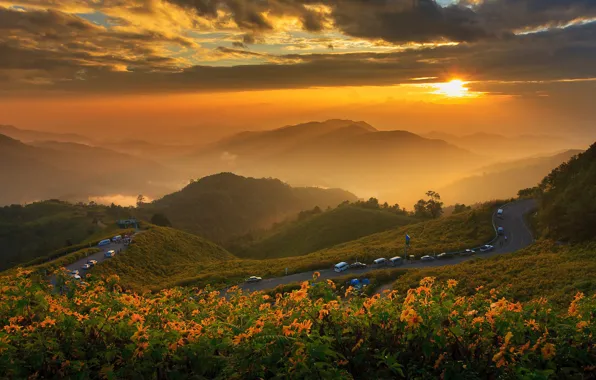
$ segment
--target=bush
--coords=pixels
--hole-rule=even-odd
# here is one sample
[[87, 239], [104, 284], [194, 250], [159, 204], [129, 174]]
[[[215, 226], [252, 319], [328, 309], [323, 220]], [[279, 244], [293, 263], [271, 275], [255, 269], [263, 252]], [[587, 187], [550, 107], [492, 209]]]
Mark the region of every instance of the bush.
[[306, 283], [290, 294], [272, 297], [259, 293], [245, 294], [233, 288], [224, 299], [216, 292], [176, 288], [153, 294], [141, 295], [121, 292], [116, 275], [82, 285], [71, 284], [72, 291], [64, 295], [52, 292], [46, 284], [33, 281], [28, 272], [20, 271], [16, 275], [0, 278], [0, 373], [7, 378], [100, 378], [176, 378], [251, 379], [260, 378], [329, 379], [461, 378], [462, 374], [471, 379], [504, 378], [592, 378], [595, 374], [596, 351], [594, 345], [596, 298], [578, 293], [568, 307], [556, 309], [543, 299], [522, 303], [506, 299], [493, 289], [462, 296], [455, 280], [437, 284], [432, 278], [424, 278], [417, 287], [398, 298], [395, 292], [369, 297], [352, 296], [351, 287], [340, 293], [333, 282]]

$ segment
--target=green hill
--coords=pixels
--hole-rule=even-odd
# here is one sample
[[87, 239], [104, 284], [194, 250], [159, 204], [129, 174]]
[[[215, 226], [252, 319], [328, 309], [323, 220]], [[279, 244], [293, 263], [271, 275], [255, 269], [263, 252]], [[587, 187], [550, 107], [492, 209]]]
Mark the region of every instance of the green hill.
[[238, 256], [243, 258], [264, 259], [299, 256], [375, 233], [412, 223], [417, 219], [404, 215], [398, 215], [389, 211], [369, 209], [353, 205], [342, 205], [335, 209], [310, 216], [305, 219], [285, 224], [271, 232], [265, 237], [244, 246], [236, 247], [231, 246], [228, 248]]
[[128, 210], [120, 207], [109, 207], [94, 205], [72, 204], [55, 200], [31, 203], [25, 206], [16, 205], [0, 207], [0, 271], [49, 254], [53, 251], [66, 246], [75, 245], [108, 235], [113, 232], [115, 235], [119, 229], [114, 222], [121, 217], [128, 217]]
[[183, 189], [144, 206], [140, 209], [149, 219], [153, 214], [162, 213], [171, 221], [173, 227], [202, 236], [217, 242], [224, 242], [232, 237], [241, 235], [253, 230], [268, 228], [274, 223], [281, 221], [300, 212], [317, 206], [321, 208], [334, 207], [345, 201], [353, 201], [357, 199], [353, 194], [339, 189], [328, 189], [292, 187], [276, 179], [264, 179], [247, 178], [228, 173], [223, 173], [202, 178], [190, 184]]
[[403, 254], [406, 232], [412, 237], [409, 253], [418, 256], [435, 252], [451, 251], [482, 244], [491, 239], [494, 235], [491, 219], [494, 208], [493, 204], [488, 204], [479, 209], [438, 219], [413, 224], [374, 234], [301, 256], [264, 260], [237, 260], [227, 262], [224, 267], [217, 263], [197, 269], [194, 276], [174, 280], [167, 286], [178, 285], [193, 285], [204, 286], [208, 284], [217, 286], [236, 283], [248, 276], [276, 277], [283, 276], [287, 267], [289, 274], [331, 267], [338, 262], [359, 260], [368, 263], [379, 257], [390, 257]]
[[162, 284], [193, 275], [204, 267], [211, 265], [220, 266], [224, 261], [237, 260], [234, 256], [219, 246], [200, 237], [171, 228], [161, 227], [154, 227], [135, 236], [135, 242], [125, 251], [111, 259], [103, 262], [90, 272], [95, 275], [105, 275], [117, 274], [125, 286], [140, 289], [152, 287], [158, 287]]
[[596, 238], [596, 142], [587, 151], [576, 156], [554, 170], [539, 184], [538, 189], [540, 200], [539, 225], [546, 237], [567, 241], [584, 241]]

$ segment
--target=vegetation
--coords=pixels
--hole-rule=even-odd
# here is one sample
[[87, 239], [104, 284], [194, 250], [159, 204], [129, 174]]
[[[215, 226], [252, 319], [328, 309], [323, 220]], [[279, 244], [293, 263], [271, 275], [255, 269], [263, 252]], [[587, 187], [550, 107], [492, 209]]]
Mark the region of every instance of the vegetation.
[[471, 206], [467, 206], [464, 204], [460, 204], [456, 203], [454, 206], [452, 214], [458, 214], [472, 209], [472, 207]]
[[596, 349], [594, 345], [596, 298], [578, 293], [567, 307], [558, 310], [543, 298], [524, 303], [505, 297], [496, 290], [483, 289], [471, 295], [462, 295], [456, 280], [436, 283], [431, 277], [421, 280], [419, 286], [398, 297], [395, 292], [369, 298], [353, 296], [351, 287], [340, 293], [332, 282], [305, 283], [290, 295], [271, 297], [259, 293], [245, 294], [233, 289], [224, 299], [218, 293], [203, 290], [173, 288], [154, 294], [141, 295], [122, 292], [116, 275], [81, 286], [67, 285], [65, 294], [53, 292], [45, 282], [38, 282], [25, 271], [16, 275], [0, 278], [0, 373], [9, 378], [117, 378], [304, 379], [340, 379], [463, 378], [471, 379], [504, 378], [592, 378], [595, 374]]
[[414, 216], [421, 218], [436, 218], [440, 217], [443, 213], [443, 203], [439, 194], [431, 190], [426, 193], [426, 196], [430, 199], [426, 200], [420, 199], [414, 206]]
[[304, 255], [319, 250], [375, 233], [387, 230], [415, 222], [416, 219], [380, 208], [377, 201], [377, 209], [351, 204], [341, 205], [334, 209], [324, 212], [313, 210], [309, 212], [302, 212], [297, 221], [286, 223], [272, 230], [259, 239], [254, 239], [252, 234], [247, 235], [232, 245], [227, 245], [230, 251], [240, 257], [256, 259], [266, 259]]
[[346, 200], [353, 201], [357, 199], [353, 194], [337, 189], [327, 190], [315, 188], [294, 188], [276, 179], [260, 179], [240, 177], [230, 173], [223, 173], [202, 178], [188, 185], [180, 191], [168, 195], [149, 204], [141, 204], [140, 212], [148, 218], [152, 215], [158, 213], [165, 215], [175, 228], [199, 235], [219, 243], [254, 230], [270, 227], [274, 222], [278, 222], [303, 210], [311, 209], [316, 206], [324, 208], [330, 206], [334, 207]]
[[0, 208], [0, 244], [1, 249], [0, 271], [38, 258], [42, 261], [81, 249], [88, 244], [83, 243], [94, 242], [98, 237], [114, 235], [120, 232], [114, 221], [130, 214], [130, 210], [116, 206], [108, 207], [95, 205], [73, 204], [56, 200], [51, 200], [29, 204], [25, 206], [15, 205]]
[[595, 238], [594, 227], [596, 223], [596, 142], [587, 151], [576, 156], [551, 172], [539, 185], [537, 189], [540, 197], [539, 225], [546, 237], [567, 241], [582, 241], [591, 240]]
[[330, 267], [341, 261], [357, 261], [370, 262], [376, 258], [403, 255], [405, 246], [405, 234], [409, 234], [412, 240], [407, 253], [419, 257], [426, 254], [460, 250], [466, 248], [483, 244], [495, 236], [491, 220], [495, 204], [487, 204], [479, 209], [448, 217], [426, 221], [371, 235], [302, 256], [265, 260], [234, 260], [226, 262], [225, 266], [215, 263], [198, 270], [193, 277], [175, 279], [169, 285], [190, 285], [205, 286], [210, 284], [216, 287], [240, 282], [248, 276], [276, 277], [283, 276], [287, 267], [289, 274]]
[[156, 227], [136, 235], [134, 243], [130, 245], [126, 252], [106, 261], [91, 270], [95, 274], [118, 274], [122, 279], [122, 284], [129, 287], [142, 288], [157, 287], [173, 279], [184, 278], [209, 265], [221, 266], [224, 261], [236, 259], [236, 258], [224, 249], [200, 237], [170, 228]]

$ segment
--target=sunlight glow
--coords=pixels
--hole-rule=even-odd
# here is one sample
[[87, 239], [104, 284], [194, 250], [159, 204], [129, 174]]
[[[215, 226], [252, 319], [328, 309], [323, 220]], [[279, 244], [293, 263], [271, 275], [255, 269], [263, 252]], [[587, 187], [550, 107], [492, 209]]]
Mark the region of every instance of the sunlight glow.
[[464, 86], [468, 83], [458, 79], [454, 79], [449, 82], [433, 84], [433, 87], [436, 88], [435, 94], [443, 95], [449, 97], [465, 97], [470, 95], [468, 88]]

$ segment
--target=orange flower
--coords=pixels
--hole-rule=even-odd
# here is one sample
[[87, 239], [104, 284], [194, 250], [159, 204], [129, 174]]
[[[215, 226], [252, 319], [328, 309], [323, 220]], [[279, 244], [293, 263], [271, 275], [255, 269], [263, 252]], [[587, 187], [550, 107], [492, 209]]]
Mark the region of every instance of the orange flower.
[[317, 271], [313, 273], [313, 280], [315, 280], [319, 278], [320, 276], [320, 272]]
[[585, 321], [581, 321], [579, 322], [578, 322], [576, 326], [578, 330], [582, 330], [590, 325], [589, 324], [589, 323]]
[[534, 319], [531, 319], [524, 322], [525, 326], [530, 328], [535, 331], [539, 331], [540, 329], [539, 325], [538, 324]]
[[290, 299], [295, 300], [293, 301], [299, 302], [306, 298], [308, 294], [306, 290], [302, 289], [294, 291], [293, 291], [290, 296]]
[[546, 343], [543, 347], [541, 351], [544, 359], [547, 360], [551, 359], [552, 358], [556, 355], [556, 350], [554, 345], [550, 343]]
[[142, 324], [144, 321], [145, 320], [144, 317], [139, 314], [135, 313], [131, 316], [130, 322], [129, 320], [129, 325], [131, 325], [135, 323], [139, 322]]
[[295, 334], [296, 333], [292, 330], [291, 326], [285, 326], [285, 324], [282, 328], [282, 331], [285, 336], [291, 336]]
[[319, 314], [318, 319], [321, 320], [326, 316], [329, 315], [329, 310], [325, 309], [321, 309], [320, 311], [319, 309]]
[[447, 282], [448, 286], [448, 288], [452, 288], [456, 286], [457, 286], [458, 283], [459, 282], [453, 279], [449, 279]]
[[49, 318], [51, 317], [46, 317], [40, 324], [42, 328], [44, 328], [48, 326], [54, 326], [56, 322], [56, 320], [54, 319]]

